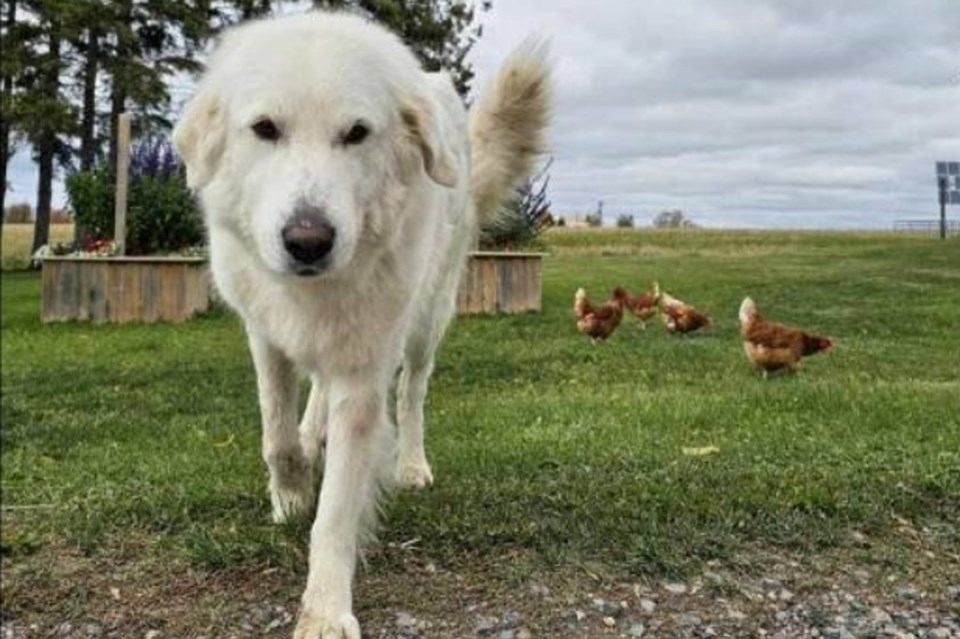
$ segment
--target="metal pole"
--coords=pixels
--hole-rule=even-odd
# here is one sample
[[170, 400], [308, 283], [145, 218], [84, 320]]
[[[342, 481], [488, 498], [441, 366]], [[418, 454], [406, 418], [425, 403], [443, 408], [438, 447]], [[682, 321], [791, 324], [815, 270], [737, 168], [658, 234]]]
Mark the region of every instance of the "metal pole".
[[123, 112], [118, 117], [117, 164], [116, 169], [115, 218], [115, 227], [114, 240], [118, 245], [118, 255], [125, 255], [126, 247], [126, 219], [128, 200], [131, 120], [130, 113]]
[[947, 192], [947, 182], [948, 180], [946, 176], [938, 177], [940, 211], [940, 239], [946, 239], [946, 214]]

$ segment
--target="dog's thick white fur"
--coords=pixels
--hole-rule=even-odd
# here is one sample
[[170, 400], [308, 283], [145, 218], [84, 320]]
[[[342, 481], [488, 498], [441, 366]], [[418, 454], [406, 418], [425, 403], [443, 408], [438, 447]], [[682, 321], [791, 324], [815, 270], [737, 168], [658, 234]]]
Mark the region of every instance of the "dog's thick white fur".
[[[188, 182], [200, 195], [209, 232], [212, 272], [220, 295], [243, 317], [257, 374], [263, 433], [262, 453], [269, 470], [269, 490], [276, 521], [313, 508], [316, 470], [325, 441], [321, 486], [310, 542], [309, 574], [295, 638], [359, 638], [359, 625], [352, 611], [352, 584], [358, 548], [374, 524], [377, 493], [389, 474], [405, 486], [424, 487], [434, 480], [423, 449], [423, 405], [436, 348], [455, 310], [456, 295], [468, 252], [476, 240], [479, 224], [490, 217], [530, 171], [541, 149], [549, 112], [549, 84], [543, 46], [520, 47], [468, 116], [447, 75], [424, 73], [412, 53], [393, 34], [357, 16], [320, 13], [248, 23], [228, 32], [214, 52], [208, 71], [174, 131], [174, 142], [187, 167]], [[303, 206], [322, 214], [335, 233], [332, 249], [317, 268], [299, 269], [284, 242], [284, 229]], [[387, 398], [397, 370], [402, 368], [397, 385], [396, 438], [390, 425]], [[298, 427], [298, 387], [301, 375], [309, 376], [312, 390]], [[352, 137], [348, 133], [359, 124], [366, 131]]]

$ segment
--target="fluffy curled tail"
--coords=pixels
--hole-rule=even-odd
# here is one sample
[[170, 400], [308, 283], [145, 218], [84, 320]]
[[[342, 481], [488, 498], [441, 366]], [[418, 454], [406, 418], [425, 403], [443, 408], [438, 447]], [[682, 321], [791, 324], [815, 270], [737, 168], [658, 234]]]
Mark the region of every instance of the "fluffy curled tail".
[[471, 188], [481, 224], [494, 219], [500, 207], [532, 173], [536, 158], [545, 152], [545, 133], [550, 117], [551, 90], [546, 46], [543, 42], [528, 41], [514, 52], [505, 62], [492, 86], [488, 87], [470, 111], [470, 137], [472, 148]]

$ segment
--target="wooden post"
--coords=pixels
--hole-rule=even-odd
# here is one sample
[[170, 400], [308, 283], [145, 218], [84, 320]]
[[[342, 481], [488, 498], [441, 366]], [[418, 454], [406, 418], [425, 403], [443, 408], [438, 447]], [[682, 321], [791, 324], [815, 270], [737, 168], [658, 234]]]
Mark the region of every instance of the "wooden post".
[[126, 219], [128, 199], [131, 118], [129, 113], [123, 112], [118, 117], [117, 163], [116, 168], [115, 221], [114, 241], [119, 245], [119, 255], [125, 255], [126, 249]]
[[946, 232], [947, 228], [946, 217], [946, 207], [948, 195], [948, 180], [947, 176], [940, 176], [938, 179], [938, 184], [940, 211], [940, 239], [946, 239]]

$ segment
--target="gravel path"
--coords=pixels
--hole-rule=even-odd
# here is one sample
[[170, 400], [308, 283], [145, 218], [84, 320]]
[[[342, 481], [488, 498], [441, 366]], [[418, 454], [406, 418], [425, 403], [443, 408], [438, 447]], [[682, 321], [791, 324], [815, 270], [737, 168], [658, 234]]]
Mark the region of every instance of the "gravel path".
[[[709, 570], [691, 581], [648, 584], [615, 583], [594, 592], [559, 592], [538, 581], [528, 582], [512, 595], [499, 598], [515, 605], [507, 607], [479, 599], [446, 611], [445, 615], [418, 614], [405, 610], [379, 610], [379, 619], [367, 623], [365, 637], [385, 639], [458, 638], [529, 639], [533, 637], [676, 637], [680, 638], [745, 637], [850, 639], [864, 637], [935, 639], [960, 638], [960, 580], [935, 597], [908, 583], [893, 586], [880, 594], [870, 587], [870, 575], [864, 572], [848, 574], [842, 583], [823, 583], [821, 589], [792, 583], [797, 580], [778, 578], [733, 579], [728, 573]], [[196, 637], [213, 638], [286, 637], [291, 633], [296, 613], [296, 604], [255, 603], [229, 613], [217, 628], [194, 635], [164, 623], [161, 615], [156, 628], [132, 628], [124, 621], [105, 623], [94, 619], [27, 623], [13, 619], [3, 620], [0, 639], [53, 638], [67, 639]]]
[[[390, 548], [357, 578], [357, 611], [367, 639], [489, 639], [648, 637], [683, 638], [719, 637], [960, 639], [960, 555], [953, 538], [912, 536], [898, 543], [846, 545], [812, 554], [786, 553], [781, 549], [751, 548], [724, 561], [711, 561], [681, 582], [641, 576], [631, 582], [601, 564], [584, 564], [551, 570], [515, 551], [501, 555], [459, 559], [455, 565], [441, 566], [407, 545]], [[289, 638], [295, 623], [303, 575], [271, 567], [212, 572], [143, 555], [89, 557], [65, 548], [48, 548], [26, 558], [2, 560], [0, 639], [208, 639]]]
[[[621, 584], [611, 594], [620, 595], [611, 599], [593, 596], [581, 601], [556, 601], [546, 586], [531, 583], [529, 596], [542, 599], [545, 606], [555, 609], [564, 619], [561, 627], [548, 634], [538, 633], [525, 626], [523, 614], [512, 610], [494, 611], [480, 604], [464, 611], [475, 616], [471, 636], [501, 639], [526, 639], [537, 636], [590, 637], [676, 637], [680, 638], [745, 637], [850, 639], [864, 637], [887, 637], [903, 639], [937, 639], [960, 638], [960, 586], [951, 587], [948, 600], [927, 602], [924, 593], [909, 585], [900, 588], [896, 597], [879, 602], [869, 593], [832, 588], [824, 592], [800, 594], [792, 591], [781, 580], [769, 578], [735, 586], [732, 596], [714, 596], [715, 588], [705, 587], [703, 582], [665, 582], [654, 588]], [[448, 623], [419, 619], [407, 612], [397, 612], [394, 627], [383, 627], [374, 636], [384, 639], [406, 639], [462, 636]], [[722, 575], [707, 571], [704, 576], [716, 586], [732, 586]]]

